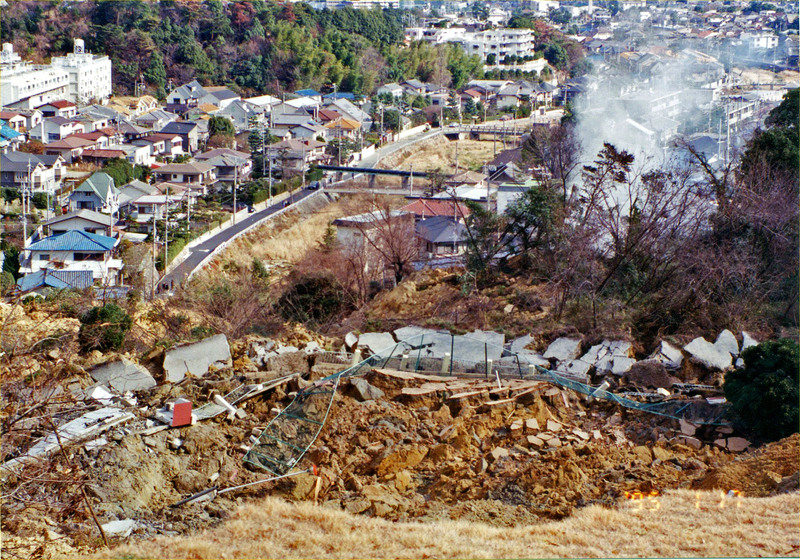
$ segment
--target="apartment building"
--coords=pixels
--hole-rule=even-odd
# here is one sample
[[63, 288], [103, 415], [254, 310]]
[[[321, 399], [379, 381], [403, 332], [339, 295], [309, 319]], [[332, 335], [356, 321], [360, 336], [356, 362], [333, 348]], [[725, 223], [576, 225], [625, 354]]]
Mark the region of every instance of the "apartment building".
[[110, 97], [112, 90], [112, 64], [110, 58], [104, 55], [95, 55], [85, 51], [84, 40], [75, 38], [73, 52], [61, 57], [53, 57], [51, 61], [51, 68], [58, 69], [68, 72], [69, 82], [69, 99], [77, 103], [88, 104], [94, 100], [99, 101]]
[[0, 89], [0, 102], [4, 108], [11, 107], [19, 109], [33, 109], [38, 106], [67, 97], [69, 87], [69, 74], [66, 70], [56, 67], [37, 65], [22, 60], [20, 56], [14, 52], [13, 45], [9, 43], [3, 43], [0, 55], [0, 81], [3, 85]]

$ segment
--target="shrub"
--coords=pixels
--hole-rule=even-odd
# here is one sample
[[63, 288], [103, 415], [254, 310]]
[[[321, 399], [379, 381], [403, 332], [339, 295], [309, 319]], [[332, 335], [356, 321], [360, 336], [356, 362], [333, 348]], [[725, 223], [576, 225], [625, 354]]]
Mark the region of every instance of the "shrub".
[[725, 395], [743, 428], [759, 438], [770, 441], [782, 438], [797, 432], [800, 421], [798, 405], [800, 398], [800, 347], [797, 342], [789, 339], [782, 339], [778, 341], [769, 341], [746, 349], [742, 354], [745, 366], [726, 375], [724, 387]]
[[299, 277], [281, 297], [277, 304], [281, 314], [287, 319], [303, 323], [320, 324], [338, 315], [344, 308], [344, 293], [341, 285], [333, 275], [324, 273], [320, 274], [312, 274]]
[[132, 319], [125, 311], [116, 304], [111, 303], [103, 306], [94, 307], [82, 315], [80, 319], [81, 325], [79, 333], [79, 341], [83, 351], [99, 350], [103, 351], [119, 349], [124, 342], [125, 336], [132, 326]]

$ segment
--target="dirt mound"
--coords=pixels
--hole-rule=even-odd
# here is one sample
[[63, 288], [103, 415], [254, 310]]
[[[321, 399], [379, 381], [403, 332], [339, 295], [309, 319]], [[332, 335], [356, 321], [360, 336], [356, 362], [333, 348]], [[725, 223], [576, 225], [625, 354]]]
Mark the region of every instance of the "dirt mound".
[[713, 489], [738, 490], [749, 496], [763, 497], [798, 490], [798, 468], [800, 461], [800, 434], [795, 434], [777, 442], [771, 443], [711, 470], [694, 485], [695, 488], [709, 490]]

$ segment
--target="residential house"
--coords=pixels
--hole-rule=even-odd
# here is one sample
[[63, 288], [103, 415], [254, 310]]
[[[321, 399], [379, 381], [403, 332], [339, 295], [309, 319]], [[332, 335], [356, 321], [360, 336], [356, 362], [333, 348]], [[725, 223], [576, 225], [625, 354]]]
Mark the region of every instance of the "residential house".
[[370, 131], [372, 124], [372, 120], [370, 115], [346, 99], [334, 99], [325, 102], [325, 108], [336, 111], [345, 117], [350, 118], [360, 123], [363, 131], [366, 133]]
[[269, 146], [268, 151], [269, 158], [273, 160], [273, 165], [283, 170], [284, 174], [288, 176], [292, 176], [300, 173], [303, 168], [311, 163], [324, 159], [326, 144], [315, 140], [303, 141], [291, 139], [273, 144]]
[[69, 119], [77, 115], [77, 106], [76, 104], [66, 100], [56, 100], [36, 108], [41, 112], [43, 117], [61, 117]]
[[78, 113], [71, 121], [82, 124], [85, 132], [90, 132], [107, 129], [111, 124], [110, 119], [106, 116], [100, 115], [96, 113]]
[[183, 141], [181, 136], [176, 134], [156, 133], [152, 133], [132, 141], [132, 145], [149, 146], [151, 156], [155, 156], [174, 157], [183, 154]]
[[73, 136], [45, 144], [43, 152], [47, 155], [60, 155], [66, 164], [71, 164], [80, 159], [83, 152], [88, 149], [93, 149], [98, 145], [94, 141]]
[[[31, 188], [33, 192], [47, 192], [54, 193], [60, 186], [66, 172], [64, 159], [59, 155], [33, 154], [16, 151], [10, 151], [2, 155], [2, 163], [0, 163], [0, 172], [2, 176], [2, 186], [21, 190], [25, 188]], [[30, 184], [28, 174], [28, 162], [31, 163]]]
[[529, 179], [521, 183], [507, 182], [509, 183], [502, 183], [497, 187], [496, 202], [496, 210], [498, 214], [503, 214], [511, 203], [518, 199], [526, 192], [532, 188], [538, 186], [539, 182], [533, 179]]
[[207, 189], [213, 185], [217, 180], [215, 169], [214, 165], [201, 161], [188, 163], [172, 164], [164, 165], [153, 170], [153, 174], [158, 181], [165, 181], [174, 183], [188, 187], [196, 193], [204, 195], [207, 193]]
[[412, 80], [407, 80], [399, 84], [408, 95], [424, 95], [426, 92], [426, 85], [422, 82], [415, 79], [410, 79]]
[[447, 200], [424, 198], [419, 198], [404, 206], [399, 209], [400, 211], [414, 214], [416, 220], [424, 220], [428, 218], [444, 216], [462, 220], [468, 216], [470, 212], [468, 207], [465, 204], [451, 200]]
[[148, 95], [144, 95], [139, 97], [133, 96], [115, 96], [109, 99], [108, 106], [126, 115], [131, 118], [134, 118], [159, 108], [158, 101], [152, 96]]
[[66, 233], [71, 230], [79, 230], [95, 234], [113, 237], [113, 232], [114, 218], [109, 214], [105, 214], [86, 209], [81, 209], [57, 216], [45, 222], [44, 225], [47, 230], [49, 235], [56, 235]]
[[81, 132], [70, 135], [69, 138], [80, 138], [86, 140], [92, 141], [97, 149], [103, 149], [108, 148], [112, 141], [112, 138], [106, 133], [100, 130], [92, 132]]
[[322, 94], [314, 89], [304, 89], [293, 92], [300, 97], [306, 97], [311, 99], [320, 103], [322, 102]]
[[210, 103], [216, 105], [220, 110], [224, 109], [233, 102], [240, 101], [241, 97], [235, 92], [224, 86], [209, 86], [204, 88], [208, 94], [207, 98], [202, 99], [200, 103]]
[[0, 119], [0, 152], [13, 151], [17, 148], [12, 146], [12, 144], [22, 144], [25, 140], [25, 135], [12, 129], [5, 121]]
[[15, 109], [15, 113], [16, 112], [25, 117], [26, 121], [24, 126], [26, 132], [30, 130], [37, 125], [44, 119], [41, 113], [38, 109]]
[[332, 224], [336, 229], [337, 242], [363, 267], [364, 274], [371, 280], [379, 280], [394, 279], [394, 274], [388, 273], [392, 265], [386, 255], [393, 253], [401, 253], [411, 258], [415, 257], [418, 245], [415, 235], [414, 214], [398, 211], [377, 210], [372, 212], [335, 219]]
[[153, 221], [162, 221], [169, 216], [172, 223], [174, 216], [169, 213], [179, 208], [186, 198], [186, 194], [174, 195], [154, 194], [156, 195], [145, 195], [131, 202], [129, 206], [129, 218], [138, 224], [137, 229], [141, 231], [151, 232], [153, 227]]
[[143, 196], [157, 194], [161, 192], [154, 186], [139, 180], [134, 180], [119, 188], [118, 196], [119, 206], [121, 210], [129, 211], [130, 204], [134, 201]]
[[253, 163], [250, 158], [250, 154], [226, 148], [221, 148], [208, 151], [198, 155], [195, 159], [199, 161], [207, 163], [215, 167], [215, 173], [216, 177], [219, 182], [230, 183], [236, 181], [240, 184], [249, 181], [253, 168]]
[[160, 130], [169, 123], [175, 121], [178, 116], [163, 109], [155, 109], [134, 118], [134, 122], [139, 126], [155, 130]]
[[418, 221], [415, 226], [416, 234], [420, 244], [419, 253], [429, 258], [433, 258], [439, 256], [460, 254], [464, 252], [468, 242], [467, 230], [464, 224], [450, 216], [436, 216]]
[[168, 105], [177, 105], [182, 104], [190, 107], [199, 105], [208, 93], [198, 81], [194, 80], [186, 84], [180, 86], [169, 93], [167, 99]]
[[27, 131], [26, 126], [27, 120], [25, 116], [18, 111], [0, 110], [0, 120], [5, 121], [10, 128], [17, 132], [23, 133]]
[[122, 260], [114, 257], [114, 250], [120, 239], [78, 230], [71, 230], [65, 233], [49, 236], [27, 246], [20, 271], [27, 274], [46, 270], [91, 271], [94, 281], [109, 286], [117, 285], [123, 265]]
[[496, 101], [496, 105], [499, 110], [519, 107], [523, 103], [532, 104], [534, 102], [535, 92], [534, 83], [523, 80], [518, 82], [512, 83], [502, 87], [497, 93]]
[[476, 90], [469, 88], [459, 94], [462, 110], [466, 108], [466, 104], [471, 100], [475, 104], [482, 101], [482, 94]]
[[159, 131], [162, 134], [176, 134], [181, 136], [182, 140], [182, 147], [183, 151], [191, 154], [198, 150], [198, 146], [200, 134], [200, 128], [197, 122], [178, 121], [169, 123]]
[[401, 99], [405, 91], [405, 90], [402, 86], [396, 83], [387, 83], [377, 88], [376, 93], [379, 95], [384, 94], [388, 94], [397, 99]]
[[232, 121], [237, 132], [252, 129], [252, 121], [260, 121], [263, 117], [263, 109], [253, 104], [238, 98], [216, 113], [216, 116], [221, 116], [229, 118]]
[[112, 214], [116, 212], [118, 208], [118, 192], [114, 183], [114, 179], [109, 175], [103, 172], [95, 172], [78, 186], [69, 196], [69, 206], [72, 211], [84, 209], [94, 210], [93, 211]]
[[361, 128], [361, 124], [357, 121], [353, 119], [345, 117], [342, 117], [323, 126], [329, 131], [328, 138], [346, 138], [352, 140], [358, 139]]
[[149, 166], [153, 163], [154, 159], [151, 155], [149, 146], [144, 146], [132, 144], [114, 144], [109, 146], [110, 149], [120, 150], [125, 153], [123, 157], [133, 165]]
[[309, 121], [289, 128], [293, 138], [304, 141], [306, 140], [319, 139], [326, 140], [328, 136], [328, 128], [311, 121]]
[[37, 125], [30, 129], [28, 133], [29, 138], [45, 143], [52, 142], [63, 139], [73, 134], [79, 133], [83, 133], [85, 129], [82, 123], [59, 116], [44, 119]]
[[70, 290], [83, 290], [92, 286], [94, 282], [93, 273], [89, 270], [68, 270], [43, 269], [24, 275], [18, 280], [16, 286], [18, 295], [27, 295], [45, 297], [53, 291]]
[[99, 148], [95, 149], [88, 149], [83, 152], [81, 158], [84, 162], [93, 164], [101, 167], [105, 161], [116, 158], [125, 159], [126, 155], [126, 151], [118, 149]]
[[472, 171], [466, 171], [459, 173], [452, 176], [445, 181], [445, 185], [453, 187], [463, 185], [468, 185], [477, 188], [485, 188], [487, 184], [487, 179], [485, 174]]

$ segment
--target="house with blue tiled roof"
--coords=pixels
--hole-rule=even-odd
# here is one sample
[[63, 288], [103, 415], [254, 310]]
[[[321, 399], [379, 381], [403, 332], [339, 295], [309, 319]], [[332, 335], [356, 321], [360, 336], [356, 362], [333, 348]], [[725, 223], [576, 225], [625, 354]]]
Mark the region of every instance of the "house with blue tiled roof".
[[26, 247], [20, 272], [27, 274], [34, 274], [44, 270], [71, 271], [90, 271], [94, 281], [107, 286], [117, 285], [123, 265], [122, 260], [114, 257], [115, 249], [120, 239], [78, 230], [70, 230], [65, 233], [49, 236], [31, 244]]
[[24, 276], [17, 281], [17, 289], [20, 295], [38, 295], [45, 298], [50, 291], [68, 290], [72, 289], [81, 290], [85, 289], [93, 285], [94, 281], [92, 272], [88, 270], [78, 270], [80, 271], [42, 269], [37, 272], [28, 274]]

